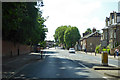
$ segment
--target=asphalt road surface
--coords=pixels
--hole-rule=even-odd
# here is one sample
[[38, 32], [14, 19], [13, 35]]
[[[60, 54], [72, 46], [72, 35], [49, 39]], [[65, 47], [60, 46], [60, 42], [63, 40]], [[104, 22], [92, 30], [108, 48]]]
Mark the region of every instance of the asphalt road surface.
[[[27, 79], [25, 78], [31, 79], [48, 78], [101, 78], [106, 80], [103, 75], [93, 70], [92, 69], [93, 66], [99, 65], [101, 64], [97, 63], [97, 60], [95, 61], [92, 56], [87, 56], [84, 54], [79, 54], [69, 53], [68, 50], [56, 49], [53, 48], [44, 50], [45, 51], [44, 55], [45, 55], [43, 60], [38, 60], [40, 59], [33, 61], [35, 62], [32, 62], [23, 68], [23, 69], [13, 76], [13, 78], [20, 78]], [[98, 57], [97, 59], [99, 59]]]

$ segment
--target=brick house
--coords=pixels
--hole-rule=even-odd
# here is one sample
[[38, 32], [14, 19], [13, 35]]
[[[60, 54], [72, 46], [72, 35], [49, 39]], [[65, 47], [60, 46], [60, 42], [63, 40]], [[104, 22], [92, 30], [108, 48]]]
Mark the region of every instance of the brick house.
[[103, 31], [102, 41], [106, 41], [107, 45], [110, 45], [111, 49], [117, 47], [119, 44], [120, 46], [120, 13], [117, 13], [113, 11], [114, 12], [110, 13], [110, 17], [108, 17], [110, 18], [106, 17], [105, 22], [106, 25], [105, 28], [102, 29]]
[[81, 48], [82, 50], [86, 49], [86, 51], [90, 52], [94, 52], [97, 45], [99, 45], [101, 41], [101, 35], [98, 31], [94, 31], [93, 33], [83, 36], [80, 40], [81, 44]]

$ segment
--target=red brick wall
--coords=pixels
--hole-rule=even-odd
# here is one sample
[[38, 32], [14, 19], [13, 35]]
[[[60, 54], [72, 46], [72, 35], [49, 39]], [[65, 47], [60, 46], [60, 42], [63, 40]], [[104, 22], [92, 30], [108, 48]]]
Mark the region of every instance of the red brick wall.
[[[2, 56], [5, 57], [15, 56], [19, 55], [27, 53], [31, 52], [30, 51], [30, 46], [26, 45], [24, 45], [17, 43], [13, 44], [15, 43], [8, 41], [2, 41]], [[18, 53], [18, 48], [19, 50], [19, 54]]]

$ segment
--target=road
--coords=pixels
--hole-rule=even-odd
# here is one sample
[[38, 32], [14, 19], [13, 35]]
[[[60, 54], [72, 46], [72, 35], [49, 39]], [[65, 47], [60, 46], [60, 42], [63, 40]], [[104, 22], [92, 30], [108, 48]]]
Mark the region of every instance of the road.
[[13, 78], [26, 78], [31, 79], [48, 78], [100, 78], [107, 80], [104, 78], [105, 76], [93, 70], [92, 67], [95, 66], [100, 65], [100, 63], [98, 63], [99, 58], [96, 57], [96, 58], [92, 56], [84, 54], [79, 54], [69, 53], [68, 50], [56, 49], [53, 48], [44, 50], [46, 53], [43, 55], [45, 55], [43, 60], [39, 60], [39, 59], [29, 64], [23, 68], [23, 69], [13, 76]]

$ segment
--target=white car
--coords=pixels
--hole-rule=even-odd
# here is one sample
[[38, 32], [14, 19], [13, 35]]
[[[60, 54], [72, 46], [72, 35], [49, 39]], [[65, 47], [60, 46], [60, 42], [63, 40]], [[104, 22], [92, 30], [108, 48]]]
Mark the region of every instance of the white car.
[[49, 47], [46, 47], [46, 49], [49, 49]]
[[75, 49], [73, 48], [69, 48], [69, 53], [75, 53]]

